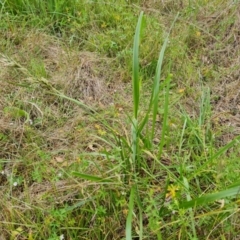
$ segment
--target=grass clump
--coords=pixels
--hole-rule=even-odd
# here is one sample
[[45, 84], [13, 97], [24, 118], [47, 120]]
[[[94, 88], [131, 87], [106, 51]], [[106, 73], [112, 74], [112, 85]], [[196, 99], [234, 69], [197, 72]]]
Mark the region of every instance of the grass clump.
[[19, 1], [2, 1], [0, 16], [1, 20], [0, 63], [0, 117], [0, 177], [1, 189], [0, 238], [5, 239], [222, 239], [236, 239], [239, 231], [239, 145], [238, 106], [239, 100], [237, 74], [239, 44], [237, 40], [238, 13], [239, 4], [219, 1], [184, 1], [177, 3], [169, 0], [161, 4], [155, 1], [126, 2], [100, 1]]

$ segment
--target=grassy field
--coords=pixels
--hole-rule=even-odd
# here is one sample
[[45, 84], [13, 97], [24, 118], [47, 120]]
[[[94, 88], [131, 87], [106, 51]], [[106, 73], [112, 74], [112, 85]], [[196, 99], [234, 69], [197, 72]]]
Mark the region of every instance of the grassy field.
[[147, 239], [240, 240], [240, 117], [240, 57], [240, 2], [236, 0], [178, 0], [104, 0], [50, 0], [46, 1], [30, 0], [2, 0], [0, 4], [0, 203], [0, 240], [56, 240], [95, 239], [103, 240], [124, 239], [128, 240]]

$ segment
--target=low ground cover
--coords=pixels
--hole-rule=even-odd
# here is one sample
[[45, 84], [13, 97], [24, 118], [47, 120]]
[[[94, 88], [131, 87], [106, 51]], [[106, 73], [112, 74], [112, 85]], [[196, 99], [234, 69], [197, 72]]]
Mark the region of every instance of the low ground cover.
[[240, 230], [239, 213], [239, 158], [240, 154], [239, 139], [240, 128], [239, 61], [239, 40], [240, 6], [238, 1], [150, 1], [76, 1], [44, 1], [0, 1], [0, 171], [0, 198], [0, 239], [182, 239], [238, 239]]

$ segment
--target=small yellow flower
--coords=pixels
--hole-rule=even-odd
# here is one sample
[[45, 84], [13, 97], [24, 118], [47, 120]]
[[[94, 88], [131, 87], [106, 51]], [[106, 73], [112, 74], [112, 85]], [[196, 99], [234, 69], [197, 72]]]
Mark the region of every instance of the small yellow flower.
[[177, 126], [174, 121], [169, 121], [169, 126], [175, 129], [177, 128]]
[[200, 37], [201, 36], [201, 32], [200, 31], [196, 31], [196, 37]]
[[166, 198], [171, 198], [172, 199], [176, 197], [176, 193], [179, 189], [178, 186], [175, 186], [171, 184], [171, 185], [168, 186], [167, 191], [168, 191], [166, 195]]
[[114, 117], [117, 117], [115, 118], [119, 117], [119, 112], [117, 110], [114, 114]]
[[101, 126], [97, 124], [93, 125], [95, 126], [95, 128], [99, 130], [100, 128], [101, 130]]
[[120, 16], [118, 15], [114, 15], [115, 20], [118, 21], [120, 20]]
[[12, 231], [11, 234], [11, 239], [15, 239], [19, 237], [16, 236], [18, 236], [23, 232], [23, 228], [22, 227], [18, 227], [17, 229]]
[[237, 201], [236, 199], [236, 204], [240, 205], [240, 199], [238, 199]]
[[104, 130], [100, 129], [98, 131], [99, 135], [103, 136], [107, 134], [106, 133]]
[[185, 92], [185, 88], [181, 88], [183, 89], [178, 89], [178, 93], [184, 93]]
[[96, 124], [93, 126], [99, 131], [97, 131], [99, 135], [104, 136], [102, 135], [106, 135], [106, 132], [102, 129], [100, 125]]
[[122, 211], [125, 217], [126, 216], [128, 215], [128, 209], [123, 209]]
[[105, 22], [101, 24], [101, 28], [106, 28], [107, 26], [107, 24]]

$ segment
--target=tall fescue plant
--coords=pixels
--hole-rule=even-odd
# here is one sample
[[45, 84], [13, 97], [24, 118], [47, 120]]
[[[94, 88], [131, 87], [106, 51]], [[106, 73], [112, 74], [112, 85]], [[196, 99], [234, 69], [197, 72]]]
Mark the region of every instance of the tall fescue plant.
[[[141, 240], [143, 237], [143, 230], [142, 219], [143, 211], [138, 189], [138, 183], [141, 182], [139, 176], [141, 167], [144, 168], [141, 161], [144, 161], [142, 156], [143, 152], [148, 154], [164, 169], [186, 190], [187, 201], [182, 201], [179, 206], [181, 208], [190, 210], [191, 225], [194, 238], [196, 239], [196, 233], [192, 208], [209, 203], [209, 202], [232, 196], [237, 196], [240, 192], [240, 186], [238, 182], [224, 190], [217, 193], [209, 194], [192, 199], [189, 191], [189, 180], [184, 177], [180, 180], [176, 178], [174, 174], [166, 167], [160, 161], [164, 145], [165, 145], [165, 136], [167, 132], [167, 125], [169, 105], [169, 92], [171, 79], [172, 75], [170, 73], [160, 87], [160, 82], [162, 66], [164, 55], [169, 39], [170, 32], [178, 16], [178, 14], [174, 20], [169, 32], [166, 37], [159, 55], [158, 62], [155, 74], [151, 97], [145, 115], [140, 119], [139, 113], [141, 92], [140, 91], [141, 82], [139, 75], [139, 47], [141, 34], [143, 26], [143, 12], [141, 12], [138, 21], [137, 26], [135, 31], [133, 51], [133, 75], [132, 79], [133, 93], [133, 116], [131, 121], [132, 123], [132, 139], [131, 146], [132, 152], [131, 161], [133, 174], [131, 191], [129, 201], [128, 215], [126, 225], [126, 240], [132, 240], [132, 231], [133, 213], [138, 211], [139, 217], [138, 221], [139, 231], [138, 235]], [[200, 107], [199, 128], [206, 124], [207, 132], [210, 132], [209, 125], [205, 120], [209, 118], [210, 110], [210, 98], [209, 91], [203, 91], [202, 101]], [[156, 122], [159, 106], [159, 104], [163, 104], [163, 108], [164, 110], [160, 141], [157, 153], [154, 157], [148, 150], [152, 150], [152, 144], [156, 131]], [[215, 153], [211, 155], [207, 161], [203, 164], [201, 168], [194, 172], [192, 177], [196, 177], [197, 174], [225, 152], [239, 142], [240, 136], [239, 136], [228, 144], [220, 149]], [[161, 90], [164, 90], [164, 103], [159, 103], [159, 94]], [[141, 141], [145, 143], [145, 150], [141, 152], [142, 150], [139, 144]], [[135, 210], [134, 208], [134, 201], [139, 209]], [[148, 131], [148, 127], [149, 123], [151, 126], [151, 131]], [[161, 234], [157, 236], [161, 240]], [[147, 130], [143, 133], [145, 127]]]
[[[128, 240], [132, 239], [132, 218], [134, 210], [134, 199], [136, 202], [138, 207], [139, 217], [139, 236], [141, 240], [143, 236], [142, 213], [142, 206], [138, 190], [139, 172], [142, 166], [141, 163], [142, 159], [141, 156], [139, 143], [141, 140], [151, 147], [152, 143], [156, 130], [155, 128], [159, 105], [160, 82], [163, 59], [169, 38], [169, 36], [171, 29], [166, 37], [159, 55], [158, 61], [156, 69], [152, 92], [148, 108], [143, 119], [139, 119], [140, 95], [140, 89], [141, 83], [139, 75], [139, 49], [140, 39], [143, 28], [143, 11], [140, 14], [135, 32], [133, 50], [133, 74], [132, 78], [133, 94], [133, 107], [132, 128], [132, 141], [131, 145], [132, 151], [131, 161], [133, 174], [133, 183], [130, 196], [129, 203], [128, 216], [126, 224], [126, 239]], [[169, 95], [169, 90], [171, 78], [171, 74], [169, 74], [164, 83], [165, 87], [164, 116], [161, 138], [158, 151], [158, 157], [160, 158], [164, 144], [164, 140], [167, 124], [169, 101], [168, 103]], [[151, 132], [147, 132], [143, 135], [143, 130], [150, 122], [152, 126]], [[174, 24], [178, 16], [178, 14], [173, 23]], [[174, 26], [172, 24], [171, 28]]]

